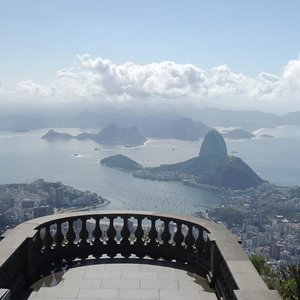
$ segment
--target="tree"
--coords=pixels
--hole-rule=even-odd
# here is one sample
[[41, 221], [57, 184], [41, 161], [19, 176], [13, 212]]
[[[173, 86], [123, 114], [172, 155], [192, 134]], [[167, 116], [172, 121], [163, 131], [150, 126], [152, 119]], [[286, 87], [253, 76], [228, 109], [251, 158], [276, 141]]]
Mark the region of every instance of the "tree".
[[267, 263], [264, 257], [260, 255], [252, 255], [250, 259], [252, 263], [270, 290], [271, 289], [278, 289], [278, 283], [280, 275], [280, 273], [276, 271], [273, 270]]
[[252, 255], [250, 259], [252, 263], [256, 269], [258, 273], [262, 276], [266, 276], [270, 275], [271, 271], [271, 267], [269, 265], [268, 266], [264, 257], [260, 255]]
[[298, 265], [292, 265], [285, 268], [281, 269], [282, 278], [279, 283], [280, 283], [280, 285], [279, 289], [284, 297], [287, 297], [284, 299], [296, 299], [300, 300], [300, 269]]

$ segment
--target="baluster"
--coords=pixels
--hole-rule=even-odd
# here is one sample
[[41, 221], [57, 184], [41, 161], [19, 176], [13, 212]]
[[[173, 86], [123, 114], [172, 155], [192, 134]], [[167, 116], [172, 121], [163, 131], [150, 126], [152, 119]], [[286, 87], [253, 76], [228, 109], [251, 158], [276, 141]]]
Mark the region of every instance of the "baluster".
[[125, 258], [129, 257], [131, 253], [130, 252], [130, 248], [129, 250], [130, 244], [129, 238], [130, 236], [130, 231], [128, 227], [128, 222], [129, 218], [128, 216], [124, 216], [123, 219], [124, 224], [122, 229], [121, 231], [121, 235], [122, 239], [120, 243], [122, 251], [122, 253], [121, 253]]
[[188, 233], [185, 239], [186, 249], [191, 252], [193, 252], [194, 248], [195, 239], [193, 235], [192, 228], [193, 230], [193, 226], [194, 225], [190, 224], [188, 226]]
[[94, 238], [93, 245], [98, 248], [99, 247], [103, 245], [103, 242], [101, 240], [102, 235], [102, 231], [100, 227], [100, 218], [101, 217], [97, 216], [95, 218], [95, 227], [92, 234]]
[[209, 239], [208, 238], [205, 242], [203, 251], [204, 253], [205, 258], [209, 261], [210, 261], [211, 253], [211, 244]]
[[177, 221], [176, 224], [177, 229], [174, 235], [174, 239], [173, 237], [175, 243], [175, 247], [178, 248], [182, 248], [183, 246], [184, 236], [182, 232], [182, 223], [181, 221]]
[[170, 220], [166, 219], [164, 219], [164, 229], [161, 235], [161, 238], [164, 246], [169, 246], [170, 244], [171, 234], [169, 228], [169, 226]]
[[50, 226], [51, 226], [50, 224], [46, 226], [45, 230], [44, 245], [45, 245], [44, 252], [47, 253], [51, 251], [52, 250], [53, 238], [50, 231]]
[[62, 244], [64, 240], [64, 234], [63, 236], [61, 225], [62, 225], [62, 221], [58, 221], [57, 224], [56, 234], [55, 234], [54, 238], [55, 244], [55, 248], [61, 248], [62, 246]]
[[158, 234], [156, 227], [156, 218], [154, 217], [150, 217], [151, 225], [151, 227], [148, 235], [150, 240], [148, 244], [147, 243], [147, 248], [150, 248], [149, 253], [153, 253], [149, 255], [152, 259], [156, 259], [160, 257], [159, 256], [158, 254], [154, 254], [159, 244], [157, 240]]
[[136, 245], [140, 246], [144, 245], [143, 236], [144, 238], [144, 231], [142, 227], [142, 221], [141, 217], [137, 217], [137, 228], [135, 232], [136, 241], [135, 242]]
[[93, 243], [92, 241], [93, 247], [93, 255], [96, 259], [97, 258], [101, 257], [103, 249], [102, 248], [103, 243], [101, 239], [102, 235], [102, 231], [100, 227], [100, 219], [99, 215], [94, 217], [95, 221], [95, 227], [92, 233], [92, 235], [94, 238]]
[[41, 229], [38, 229], [38, 230], [35, 236], [34, 241], [34, 248], [36, 252], [36, 254], [38, 254], [39, 255], [42, 251], [42, 249], [44, 245], [43, 241], [41, 237]]
[[108, 251], [107, 255], [112, 258], [113, 257], [116, 255], [116, 247], [117, 243], [115, 239], [116, 235], [116, 230], [115, 230], [113, 222], [114, 222], [114, 217], [112, 216], [109, 217], [110, 222], [109, 227], [107, 231], [107, 236], [108, 238], [107, 243], [108, 247]]
[[88, 241], [87, 243], [88, 236], [89, 238], [89, 233], [86, 227], [86, 223], [87, 219], [86, 217], [82, 217], [81, 219], [82, 223], [81, 225], [81, 229], [79, 233], [80, 241], [80, 247], [84, 247], [89, 245]]
[[157, 245], [157, 241], [156, 240], [158, 236], [158, 233], [156, 229], [156, 224], [155, 226], [156, 219], [154, 218], [150, 218], [151, 222], [151, 227], [149, 233], [149, 237], [150, 241], [148, 246], [151, 247], [155, 247]]
[[142, 227], [142, 217], [137, 217], [137, 228], [135, 232], [136, 239], [135, 243], [136, 255], [141, 258], [144, 257], [144, 251], [142, 250], [144, 245], [144, 241], [143, 239], [144, 235], [144, 231]]
[[203, 235], [203, 229], [198, 228], [199, 232], [198, 236], [195, 242], [195, 245], [199, 256], [200, 254], [200, 257], [203, 253], [205, 242]]
[[74, 230], [73, 225], [74, 220], [70, 219], [72, 220], [68, 220], [68, 230], [66, 234], [67, 244], [66, 248], [74, 248], [76, 246], [75, 242], [74, 242], [76, 238], [76, 234]]
[[70, 263], [75, 259], [75, 255], [71, 255], [73, 252], [77, 247], [77, 245], [75, 241], [76, 237], [76, 233], [75, 233], [73, 225], [74, 221], [73, 219], [69, 220], [68, 221], [68, 230], [66, 234], [66, 240], [67, 242], [65, 250], [66, 251], [69, 253], [66, 255], [65, 256], [68, 262]]

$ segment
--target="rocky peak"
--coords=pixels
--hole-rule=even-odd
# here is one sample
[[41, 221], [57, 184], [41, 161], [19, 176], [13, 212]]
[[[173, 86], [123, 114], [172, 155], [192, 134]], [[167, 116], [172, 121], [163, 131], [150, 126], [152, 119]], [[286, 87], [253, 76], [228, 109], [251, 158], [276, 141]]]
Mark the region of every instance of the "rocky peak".
[[219, 132], [215, 130], [212, 130], [208, 132], [204, 138], [200, 151], [199, 156], [215, 155], [221, 157], [227, 157], [227, 149], [226, 144], [223, 137]]

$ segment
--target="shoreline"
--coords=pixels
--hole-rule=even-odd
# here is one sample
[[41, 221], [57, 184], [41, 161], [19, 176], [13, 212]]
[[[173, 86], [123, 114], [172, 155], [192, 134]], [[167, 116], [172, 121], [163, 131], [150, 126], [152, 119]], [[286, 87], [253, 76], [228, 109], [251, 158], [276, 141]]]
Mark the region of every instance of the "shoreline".
[[81, 207], [75, 207], [65, 208], [57, 210], [58, 211], [53, 214], [59, 214], [67, 212], [85, 211], [89, 211], [93, 209], [91, 208], [95, 208], [96, 211], [99, 208], [104, 207], [110, 204], [111, 202], [111, 201], [107, 199], [103, 199], [105, 200], [101, 203], [93, 205]]

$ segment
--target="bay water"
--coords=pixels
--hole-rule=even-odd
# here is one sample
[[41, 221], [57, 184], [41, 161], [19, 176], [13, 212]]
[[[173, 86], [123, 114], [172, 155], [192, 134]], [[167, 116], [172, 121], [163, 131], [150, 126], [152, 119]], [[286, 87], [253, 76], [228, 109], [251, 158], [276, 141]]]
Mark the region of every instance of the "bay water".
[[[79, 189], [95, 192], [110, 200], [110, 204], [100, 209], [123, 209], [152, 210], [190, 215], [217, 205], [221, 199], [216, 193], [184, 185], [179, 182], [164, 182], [147, 180], [133, 177], [131, 173], [109, 168], [101, 165], [100, 160], [113, 154], [124, 154], [145, 166], [157, 166], [161, 164], [180, 162], [198, 155], [202, 141], [190, 142], [174, 140], [149, 140], [143, 147], [127, 148], [120, 145], [99, 145], [92, 141], [62, 140], [48, 141], [41, 138], [48, 130], [44, 129], [21, 133], [6, 131], [0, 131], [0, 184], [17, 183], [29, 183], [39, 178], [43, 178], [47, 181], [59, 181]], [[247, 140], [226, 140], [229, 155], [239, 156], [255, 171], [264, 179], [279, 185], [300, 185], [300, 126], [286, 126], [269, 129], [262, 129], [256, 132], [258, 138]], [[54, 130], [76, 134], [84, 131], [95, 132], [98, 130], [68, 129], [64, 128]], [[267, 134], [275, 138], [259, 137]]]

